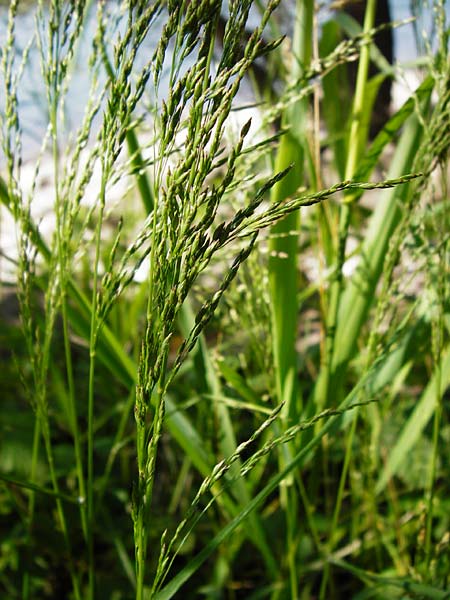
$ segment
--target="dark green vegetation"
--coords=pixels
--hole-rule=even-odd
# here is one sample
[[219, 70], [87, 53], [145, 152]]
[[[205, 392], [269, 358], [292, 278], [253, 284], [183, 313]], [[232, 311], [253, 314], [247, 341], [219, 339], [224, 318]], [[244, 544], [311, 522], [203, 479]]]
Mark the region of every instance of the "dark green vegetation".
[[[9, 599], [248, 598], [299, 599], [448, 598], [450, 565], [449, 414], [450, 354], [448, 148], [450, 141], [450, 71], [445, 4], [435, 1], [433, 37], [418, 89], [372, 140], [369, 135], [381, 82], [401, 76], [374, 47], [376, 1], [366, 1], [363, 28], [338, 12], [319, 32], [312, 0], [297, 0], [292, 39], [282, 40], [280, 2], [231, 1], [222, 15], [219, 0], [133, 2], [113, 3], [52, 0], [36, 7], [36, 33], [24, 49], [16, 40], [18, 2], [10, 2], [8, 28], [1, 32], [2, 148], [1, 202], [17, 227], [16, 279], [2, 285], [0, 324], [1, 355], [0, 468], [0, 597]], [[31, 53], [39, 54], [48, 129], [31, 172], [21, 160], [27, 125], [22, 118], [24, 85]], [[67, 124], [65, 104], [77, 91], [76, 70], [89, 72], [88, 92], [80, 122]], [[240, 88], [253, 84], [256, 101], [254, 123], [239, 123]], [[51, 235], [38, 213], [44, 171], [54, 222]], [[348, 61], [357, 61], [354, 90], [349, 88]], [[359, 261], [347, 276], [348, 259]], [[246, 24], [251, 7], [259, 17]]]

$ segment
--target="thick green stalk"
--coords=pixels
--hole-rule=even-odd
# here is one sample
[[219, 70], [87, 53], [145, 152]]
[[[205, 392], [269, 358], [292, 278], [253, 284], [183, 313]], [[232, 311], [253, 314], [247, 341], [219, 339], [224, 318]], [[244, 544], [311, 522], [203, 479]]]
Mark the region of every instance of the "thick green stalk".
[[[286, 418], [296, 421], [301, 410], [299, 403], [299, 391], [297, 377], [297, 356], [295, 345], [297, 334], [297, 325], [298, 309], [297, 303], [298, 283], [297, 260], [299, 220], [299, 212], [288, 215], [271, 229], [269, 268], [270, 298], [272, 317], [272, 328], [276, 381], [276, 389], [279, 402], [286, 402], [284, 413]], [[304, 183], [304, 150], [308, 101], [304, 99], [288, 109], [283, 116], [283, 127], [288, 130], [281, 140], [276, 159], [275, 170], [280, 171], [292, 164], [294, 168], [272, 188], [271, 199], [275, 202], [283, 200], [294, 194]], [[293, 43], [295, 56], [291, 77], [294, 81], [300, 77], [303, 70], [307, 69], [311, 61], [314, 6], [314, 2], [310, 0], [297, 0], [294, 39]]]
[[[315, 390], [315, 403], [319, 411], [328, 404], [334, 350], [336, 338], [336, 330], [338, 319], [338, 311], [342, 289], [342, 269], [345, 261], [346, 245], [350, 221], [351, 207], [355, 196], [350, 194], [345, 196], [340, 210], [338, 235], [337, 260], [337, 265], [330, 289], [330, 297], [326, 320], [326, 332], [325, 347], [322, 359], [321, 372]], [[362, 48], [359, 61], [355, 94], [352, 113], [348, 145], [348, 152], [345, 170], [345, 179], [352, 179], [357, 168], [359, 153], [361, 146], [361, 137], [364, 133], [364, 129], [361, 125], [363, 117], [370, 56], [370, 45], [366, 44]], [[367, 33], [373, 28], [376, 8], [376, 0], [368, 0], [366, 7], [363, 32]]]
[[[297, 303], [298, 280], [297, 261], [299, 214], [295, 212], [285, 218], [274, 226], [271, 230], [269, 269], [270, 295], [272, 316], [273, 347], [275, 366], [277, 395], [279, 402], [286, 401], [285, 414], [291, 418], [298, 413], [297, 353], [295, 348], [298, 310]], [[297, 190], [303, 180], [303, 149], [296, 136], [289, 131], [282, 138], [278, 152], [275, 168], [278, 172], [290, 164], [295, 165], [285, 178], [274, 187], [271, 201], [276, 202], [287, 198]]]
[[[269, 249], [269, 286], [272, 323], [273, 352], [275, 365], [276, 387], [278, 402], [285, 402], [283, 415], [287, 425], [296, 423], [301, 412], [301, 404], [297, 373], [297, 354], [296, 349], [298, 310], [298, 273], [297, 269], [298, 247], [299, 211], [289, 215], [272, 227]], [[282, 201], [295, 193], [304, 183], [304, 162], [308, 99], [299, 101], [283, 114], [282, 125], [287, 131], [281, 140], [276, 159], [275, 170], [280, 171], [292, 164], [292, 170], [272, 189], [271, 197], [272, 202]], [[312, 53], [312, 39], [314, 23], [314, 0], [297, 0], [293, 45], [294, 50], [292, 76], [294, 82], [310, 66]], [[286, 514], [287, 537], [286, 541], [291, 599], [298, 598], [299, 591], [296, 552], [298, 501], [297, 493], [292, 479], [280, 487], [281, 500]], [[281, 448], [280, 461], [280, 470], [291, 460], [291, 449], [286, 445]]]
[[[322, 361], [321, 376], [318, 383], [315, 401], [317, 409], [321, 410], [328, 405], [332, 372], [332, 360], [336, 338], [336, 330], [339, 304], [342, 291], [343, 279], [342, 269], [345, 261], [346, 245], [350, 223], [351, 207], [355, 196], [349, 195], [344, 196], [344, 202], [340, 209], [338, 235], [337, 266], [331, 285], [326, 327], [325, 349]], [[359, 153], [364, 132], [362, 124], [370, 57], [370, 45], [366, 44], [362, 48], [359, 61], [354, 102], [353, 105], [348, 145], [348, 152], [345, 170], [345, 179], [352, 179], [357, 168]], [[334, 512], [327, 547], [330, 553], [334, 543], [335, 531], [339, 517], [350, 460], [357, 418], [355, 416], [348, 439], [343, 467], [340, 479]], [[364, 33], [368, 33], [374, 26], [376, 7], [376, 0], [367, 0], [364, 22]], [[324, 569], [320, 591], [320, 600], [325, 600], [330, 571], [328, 562]]]

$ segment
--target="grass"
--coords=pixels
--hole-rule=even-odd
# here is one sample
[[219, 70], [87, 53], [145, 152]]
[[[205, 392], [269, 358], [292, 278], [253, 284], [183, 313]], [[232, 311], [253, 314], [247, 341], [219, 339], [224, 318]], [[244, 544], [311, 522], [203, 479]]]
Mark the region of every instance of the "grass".
[[[419, 64], [427, 64], [420, 86], [373, 139], [368, 138], [380, 83], [399, 71], [384, 62], [374, 46], [376, 1], [367, 1], [363, 27], [338, 15], [320, 29], [313, 1], [296, 0], [293, 40], [282, 39], [280, 2], [230, 1], [225, 20], [218, 1], [92, 3], [51, 1], [34, 6], [36, 30], [25, 47], [19, 47], [20, 3], [10, 1], [1, 54], [1, 201], [16, 227], [15, 283], [3, 280], [1, 327], [4, 397], [0, 414], [1, 594], [9, 598], [169, 599], [177, 596], [219, 598], [447, 598], [449, 563], [448, 481], [449, 287], [448, 139], [449, 107], [448, 27], [444, 2], [433, 2], [434, 40]], [[25, 160], [26, 85], [32, 57], [39, 58], [47, 129], [36, 157]], [[50, 167], [54, 225], [50, 236], [36, 214], [45, 165]], [[86, 104], [78, 123], [68, 122], [67, 104], [77, 92], [77, 70], [88, 72]], [[240, 122], [241, 89], [253, 85], [254, 121]], [[348, 66], [357, 61], [356, 90], [348, 89]], [[338, 101], [341, 92], [353, 102], [341, 112]], [[359, 262], [350, 276], [345, 269], [350, 255]], [[383, 72], [371, 77], [369, 63], [376, 60]], [[341, 24], [354, 33], [346, 39]]]

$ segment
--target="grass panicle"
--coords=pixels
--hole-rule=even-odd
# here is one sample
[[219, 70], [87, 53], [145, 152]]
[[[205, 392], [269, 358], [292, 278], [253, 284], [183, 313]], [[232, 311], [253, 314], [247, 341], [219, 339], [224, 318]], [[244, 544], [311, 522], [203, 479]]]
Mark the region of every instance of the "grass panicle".
[[[435, 0], [428, 33], [425, 7], [413, 2], [413, 22], [421, 55], [416, 62], [419, 86], [373, 135], [382, 82], [400, 80], [402, 65], [390, 64], [377, 46], [388, 31], [412, 25], [380, 21], [383, 2], [366, 1], [360, 25], [335, 3], [330, 13], [310, 0], [293, 3], [213, 0], [90, 2], [41, 1], [29, 7], [13, 0], [1, 12], [0, 182], [2, 254], [17, 270], [14, 284], [1, 272], [0, 323], [3, 399], [0, 414], [0, 498], [3, 513], [0, 595], [10, 598], [128, 598], [166, 600], [178, 596], [299, 598], [446, 597], [448, 586], [448, 387], [450, 383], [448, 187], [449, 113], [448, 19], [444, 1]], [[37, 151], [29, 142], [31, 104], [41, 111]], [[31, 16], [34, 28], [24, 42], [23, 22]], [[2, 238], [11, 223], [15, 245]]]

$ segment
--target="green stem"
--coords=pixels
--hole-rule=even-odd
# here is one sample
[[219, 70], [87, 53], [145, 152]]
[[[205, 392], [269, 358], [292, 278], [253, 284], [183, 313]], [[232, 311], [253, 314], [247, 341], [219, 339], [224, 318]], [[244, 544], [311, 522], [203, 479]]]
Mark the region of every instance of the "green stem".
[[426, 573], [429, 569], [432, 555], [432, 549], [431, 545], [432, 539], [432, 523], [434, 512], [433, 505], [435, 489], [435, 483], [439, 451], [439, 439], [441, 430], [442, 416], [442, 377], [441, 360], [440, 351], [435, 358], [436, 370], [436, 381], [435, 408], [434, 412], [432, 440], [433, 448], [429, 473], [429, 479], [427, 483], [427, 504], [425, 530], [425, 559]]
[[[387, 190], [378, 201], [363, 242], [361, 250], [361, 264], [354, 273], [348, 286], [342, 294], [336, 326], [335, 338], [340, 342], [334, 346], [331, 367], [335, 384], [334, 389], [341, 389], [341, 384], [345, 375], [347, 364], [355, 352], [358, 336], [365, 321], [374, 297], [376, 286], [381, 276], [390, 240], [402, 216], [401, 205], [405, 203], [410, 193], [410, 186], [405, 185], [397, 189]], [[402, 133], [387, 177], [396, 177], [411, 170], [417, 153], [422, 133], [422, 127], [417, 116], [413, 114], [408, 120]], [[428, 95], [423, 102], [428, 103]]]
[[[38, 461], [41, 432], [39, 419], [35, 419], [34, 426], [33, 442], [30, 473], [30, 482], [33, 483], [35, 481]], [[35, 505], [35, 491], [30, 490], [28, 505], [28, 517], [27, 540], [28, 540], [27, 547], [31, 549], [32, 528], [33, 528]], [[22, 592], [23, 600], [28, 600], [30, 597], [30, 592], [32, 591], [31, 584], [31, 577], [27, 569], [24, 574]]]
[[[297, 372], [297, 354], [296, 349], [298, 310], [298, 273], [297, 269], [298, 247], [299, 211], [289, 215], [274, 226], [271, 230], [269, 266], [269, 287], [272, 323], [273, 350], [275, 367], [276, 387], [278, 402], [285, 402], [283, 413], [286, 427], [297, 422], [302, 409]], [[272, 189], [271, 200], [275, 202], [283, 200], [294, 194], [304, 181], [304, 164], [306, 123], [308, 111], [308, 102], [305, 98], [287, 110], [283, 116], [283, 125], [288, 131], [282, 138], [277, 155], [275, 169], [280, 171], [293, 164], [291, 171]], [[312, 39], [314, 23], [314, 0], [297, 0], [293, 45], [295, 55], [291, 78], [296, 79], [310, 66], [312, 52]], [[285, 512], [287, 533], [286, 543], [289, 574], [290, 596], [293, 600], [298, 599], [299, 589], [296, 544], [297, 530], [298, 496], [291, 476], [280, 488], [280, 500]], [[285, 444], [280, 451], [279, 461], [281, 470], [290, 462], [293, 449]]]
[[78, 494], [80, 501], [80, 512], [82, 529], [85, 540], [88, 538], [87, 529], [87, 509], [85, 500], [86, 496], [85, 480], [81, 447], [80, 434], [78, 424], [78, 419], [75, 396], [75, 389], [73, 371], [72, 355], [70, 345], [70, 340], [68, 324], [69, 322], [67, 307], [67, 300], [65, 292], [63, 292], [62, 305], [62, 319], [64, 343], [69, 400], [70, 417], [74, 446], [76, 469], [78, 484]]
[[88, 542], [88, 568], [89, 576], [88, 599], [93, 600], [95, 595], [95, 569], [94, 546], [94, 458], [94, 409], [95, 387], [95, 370], [97, 343], [99, 328], [97, 311], [98, 297], [98, 271], [100, 259], [102, 226], [106, 197], [106, 175], [107, 165], [103, 161], [102, 168], [102, 176], [100, 194], [100, 205], [95, 237], [95, 253], [93, 277], [93, 284], [91, 306], [91, 318], [89, 342], [89, 372], [88, 395], [87, 453], [87, 520]]
[[123, 442], [127, 425], [128, 424], [131, 412], [135, 403], [135, 388], [130, 393], [128, 398], [121, 411], [119, 424], [112, 444], [108, 456], [102, 477], [98, 485], [97, 498], [97, 507], [94, 514], [97, 514], [98, 508], [101, 507], [104, 494], [108, 485], [113, 465], [119, 449], [123, 446]]
[[[287, 402], [283, 413], [287, 419], [296, 422], [301, 411], [297, 375], [297, 354], [295, 349], [298, 309], [297, 303], [298, 281], [297, 265], [299, 213], [295, 212], [279, 222], [271, 229], [269, 268], [270, 300], [272, 315], [273, 348], [275, 365], [277, 398], [279, 402]], [[307, 100], [302, 100], [286, 111], [283, 117], [283, 125], [288, 131], [281, 139], [276, 159], [275, 170], [280, 171], [293, 164], [291, 171], [272, 189], [271, 198], [273, 202], [283, 200], [295, 193], [304, 182], [304, 160], [305, 126], [308, 109]], [[297, 0], [295, 29], [293, 42], [297, 61], [293, 66], [293, 79], [298, 78], [303, 70], [307, 69], [311, 60], [314, 2], [310, 0]]]
[[[336, 531], [345, 491], [345, 485], [349, 469], [354, 437], [358, 420], [358, 414], [359, 408], [355, 408], [355, 413], [347, 439], [343, 466], [339, 482], [338, 490], [335, 507], [333, 514], [326, 550], [328, 555], [333, 551]], [[323, 575], [321, 582], [320, 592], [319, 596], [320, 600], [324, 600], [328, 597], [326, 595], [330, 572], [330, 566], [327, 561], [324, 566]]]
[[[315, 397], [317, 409], [321, 410], [329, 404], [330, 387], [332, 372], [332, 359], [334, 351], [339, 304], [341, 299], [343, 284], [343, 267], [345, 260], [346, 249], [351, 213], [350, 207], [354, 200], [354, 196], [350, 194], [344, 197], [344, 202], [340, 210], [338, 234], [337, 267], [331, 285], [326, 327], [326, 336], [322, 367]], [[363, 132], [361, 122], [365, 99], [365, 89], [367, 84], [370, 56], [370, 45], [366, 44], [362, 48], [359, 61], [354, 102], [353, 106], [348, 146], [348, 152], [345, 171], [345, 179], [351, 179], [356, 171]], [[356, 428], [357, 415], [356, 413], [350, 430], [347, 442], [345, 455], [327, 547], [330, 552], [333, 548], [335, 533], [341, 508]], [[374, 26], [376, 7], [376, 0], [367, 0], [363, 31], [367, 34]], [[322, 578], [319, 599], [325, 600], [330, 573], [330, 564], [326, 563]]]
[[[51, 113], [53, 166], [54, 176], [55, 198], [56, 232], [56, 240], [60, 275], [61, 299], [61, 309], [64, 347], [69, 404], [69, 416], [73, 437], [78, 487], [78, 494], [80, 499], [85, 499], [85, 486], [84, 473], [75, 396], [72, 357], [69, 332], [66, 290], [67, 286], [67, 257], [63, 242], [63, 236], [65, 224], [66, 207], [62, 205], [60, 194], [59, 173], [58, 123], [57, 118], [57, 100], [55, 96]], [[80, 514], [83, 534], [87, 541], [87, 526], [86, 503], [80, 501]]]
[[[94, 435], [93, 421], [94, 415], [94, 383], [95, 361], [96, 356], [95, 347], [95, 335], [93, 328], [90, 340], [89, 367], [88, 402], [87, 450], [87, 516], [88, 546], [88, 576], [89, 580], [88, 593], [88, 600], [94, 600], [95, 575], [94, 554], [94, 537], [93, 533], [94, 521], [93, 480], [93, 457]], [[95, 322], [94, 316], [95, 314], [93, 306], [92, 321]]]
[[[345, 261], [346, 247], [351, 214], [350, 208], [355, 198], [354, 193], [346, 194], [340, 210], [338, 233], [337, 265], [331, 285], [329, 306], [327, 311], [325, 348], [322, 358], [321, 373], [315, 389], [315, 403], [318, 409], [322, 410], [328, 404], [332, 371], [332, 363], [335, 345], [338, 314], [343, 285], [343, 278], [342, 269]], [[348, 144], [348, 152], [345, 171], [345, 179], [352, 179], [356, 171], [363, 132], [361, 125], [365, 99], [365, 91], [367, 83], [370, 55], [370, 44], [366, 44], [362, 48], [359, 61], [355, 93]], [[376, 8], [376, 0], [368, 0], [366, 7], [363, 32], [367, 33], [373, 28]]]
[[81, 594], [79, 585], [73, 565], [71, 544], [65, 514], [58, 484], [54, 462], [53, 451], [50, 434], [48, 416], [42, 413], [37, 416], [41, 421], [41, 426], [50, 474], [53, 489], [55, 493], [55, 499], [58, 516], [65, 544], [68, 550], [69, 556], [69, 560], [68, 569], [70, 574], [75, 600], [81, 600]]
[[138, 486], [137, 521], [135, 525], [136, 565], [136, 600], [144, 600], [145, 569], [147, 556], [149, 521], [153, 490], [156, 462], [164, 421], [165, 409], [165, 387], [164, 383], [166, 372], [166, 364], [168, 356], [168, 346], [163, 350], [164, 358], [158, 383], [156, 408], [153, 423], [153, 428], [150, 441], [147, 441], [149, 434], [145, 420], [137, 420], [138, 436], [138, 458], [139, 480]]
[[[62, 204], [59, 192], [59, 159], [58, 136], [59, 74], [60, 31], [59, 26], [61, 20], [60, 5], [56, 2], [53, 7], [56, 24], [56, 28], [51, 30], [49, 44], [54, 72], [52, 72], [53, 82], [53, 95], [48, 87], [48, 98], [50, 113], [53, 167], [54, 174], [56, 227], [57, 260], [59, 271], [59, 291], [62, 307], [64, 344], [69, 380], [69, 400], [72, 425], [74, 425], [75, 405], [73, 386], [73, 377], [71, 373], [71, 357], [68, 333], [67, 312], [65, 307], [64, 280], [66, 268], [65, 253], [63, 246], [62, 231], [66, 209]], [[43, 351], [43, 362], [41, 368], [41, 379], [42, 389], [40, 403], [38, 410], [38, 417], [41, 421], [41, 426], [54, 493], [59, 495], [59, 487], [54, 464], [53, 451], [50, 433], [48, 411], [45, 397], [46, 393], [44, 383], [48, 369], [52, 331], [49, 326], [46, 330]], [[81, 598], [78, 580], [75, 573], [72, 560], [71, 544], [64, 511], [61, 499], [57, 495], [56, 500], [57, 510], [64, 539], [69, 552], [69, 569], [74, 590], [75, 598]], [[76, 455], [78, 453], [77, 470], [78, 474], [82, 473], [81, 456], [78, 437], [76, 435]], [[80, 502], [80, 508], [83, 524], [84, 506]], [[83, 476], [81, 475], [81, 489], [83, 489]], [[70, 388], [70, 379], [72, 384]]]

